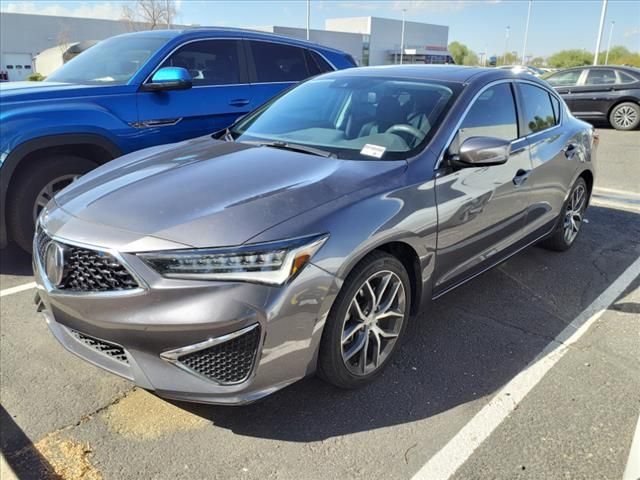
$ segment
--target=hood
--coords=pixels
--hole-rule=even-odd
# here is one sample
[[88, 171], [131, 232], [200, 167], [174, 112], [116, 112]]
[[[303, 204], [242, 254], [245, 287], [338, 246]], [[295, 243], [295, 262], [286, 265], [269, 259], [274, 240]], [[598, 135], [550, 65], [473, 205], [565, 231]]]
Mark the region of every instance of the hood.
[[39, 100], [46, 99], [68, 98], [82, 96], [103, 95], [109, 93], [122, 93], [134, 87], [123, 85], [87, 85], [64, 83], [41, 81], [22, 81], [18, 82], [0, 82], [0, 99], [2, 102]]
[[342, 160], [238, 143], [216, 141], [207, 136], [173, 145], [157, 147], [130, 154], [95, 170], [74, 183], [56, 197], [56, 204], [70, 215], [88, 224], [98, 225], [197, 247], [229, 246], [241, 244], [267, 229], [313, 208], [402, 172], [406, 167], [405, 161], [364, 161]]

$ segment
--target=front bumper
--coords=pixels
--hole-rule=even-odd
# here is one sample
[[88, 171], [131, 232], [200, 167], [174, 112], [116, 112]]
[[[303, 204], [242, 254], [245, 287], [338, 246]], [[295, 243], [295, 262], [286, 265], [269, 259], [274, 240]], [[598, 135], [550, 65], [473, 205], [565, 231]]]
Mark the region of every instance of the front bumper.
[[[130, 291], [103, 293], [67, 293], [51, 288], [38, 257], [34, 254], [34, 270], [37, 287], [36, 302], [52, 333], [67, 350], [100, 367], [130, 380], [140, 386], [166, 398], [216, 404], [240, 404], [249, 403], [273, 392], [315, 371], [317, 352], [323, 325], [337, 291], [336, 277], [309, 263], [293, 281], [283, 287], [273, 287], [256, 284], [176, 280], [165, 279], [149, 268], [134, 255], [124, 253], [121, 257], [133, 274], [144, 281], [144, 287]], [[175, 361], [185, 352], [223, 342], [244, 329], [257, 334], [255, 353], [246, 377], [233, 377], [230, 382], [221, 383], [184, 366], [186, 362]], [[117, 352], [122, 348], [124, 357]]]

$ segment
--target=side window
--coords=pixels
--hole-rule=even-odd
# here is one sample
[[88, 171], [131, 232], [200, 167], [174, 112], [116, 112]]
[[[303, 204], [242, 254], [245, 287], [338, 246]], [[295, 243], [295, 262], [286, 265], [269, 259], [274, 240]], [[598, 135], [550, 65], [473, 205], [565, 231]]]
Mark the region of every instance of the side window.
[[241, 83], [239, 63], [239, 42], [235, 40], [209, 40], [190, 43], [180, 48], [163, 63], [162, 67], [172, 66], [185, 68], [189, 71], [193, 79], [193, 86], [224, 85]]
[[251, 41], [249, 42], [255, 66], [256, 74], [258, 83], [275, 82], [293, 82], [302, 80], [310, 76], [307, 66], [306, 57], [305, 53], [306, 49], [298, 47], [270, 42]]
[[516, 108], [510, 84], [502, 83], [489, 88], [480, 95], [468, 112], [458, 133], [458, 141], [460, 145], [468, 137], [479, 136], [495, 137], [506, 140], [513, 140], [518, 138], [518, 132]]
[[325, 60], [317, 53], [311, 50], [307, 50], [307, 62], [309, 69], [310, 76], [316, 75], [334, 70], [329, 63]]
[[559, 100], [554, 96], [550, 94], [549, 94], [551, 101], [554, 115], [555, 119], [555, 123], [557, 126], [560, 122], [560, 111], [561, 105]]
[[583, 70], [570, 70], [572, 71], [560, 72], [551, 76], [547, 78], [547, 82], [553, 86], [574, 86], [576, 85], [581, 74]]
[[632, 83], [637, 81], [638, 80], [631, 75], [630, 75], [621, 71], [618, 71], [619, 81], [618, 83], [624, 84], [628, 83]]
[[523, 108], [525, 116], [525, 122], [527, 129], [527, 134], [538, 132], [551, 127], [556, 124], [555, 116], [549, 93], [543, 89], [532, 85], [523, 83], [519, 85], [520, 90], [523, 103]]
[[614, 70], [610, 69], [593, 69], [588, 72], [586, 80], [584, 85], [604, 85], [615, 84], [617, 80], [616, 75]]

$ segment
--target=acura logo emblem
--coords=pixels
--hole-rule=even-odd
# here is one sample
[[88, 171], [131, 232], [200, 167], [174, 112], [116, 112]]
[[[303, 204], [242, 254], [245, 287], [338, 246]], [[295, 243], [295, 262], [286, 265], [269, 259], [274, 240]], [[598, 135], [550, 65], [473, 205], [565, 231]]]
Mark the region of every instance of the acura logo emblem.
[[66, 261], [65, 256], [65, 250], [63, 246], [52, 240], [47, 246], [45, 252], [45, 272], [51, 284], [56, 287], [61, 284], [64, 278], [66, 271], [65, 265]]

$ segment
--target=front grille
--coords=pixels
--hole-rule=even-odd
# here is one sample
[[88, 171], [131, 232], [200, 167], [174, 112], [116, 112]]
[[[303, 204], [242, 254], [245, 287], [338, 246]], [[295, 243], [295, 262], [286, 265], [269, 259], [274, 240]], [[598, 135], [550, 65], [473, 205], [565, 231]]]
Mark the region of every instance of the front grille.
[[69, 328], [70, 332], [75, 339], [87, 346], [124, 364], [130, 364], [124, 349], [121, 346], [95, 338]]
[[[108, 253], [76, 246], [59, 243], [66, 248], [65, 259], [65, 273], [61, 285], [56, 285], [56, 289], [77, 292], [99, 292], [118, 291], [134, 289], [139, 287], [138, 283], [124, 266], [114, 257]], [[41, 228], [36, 241], [38, 253], [42, 266], [46, 264], [46, 249], [51, 239]]]
[[257, 326], [246, 333], [220, 344], [179, 357], [178, 361], [191, 370], [210, 379], [222, 384], [232, 384], [241, 382], [248, 377], [253, 366], [260, 338], [260, 328]]

